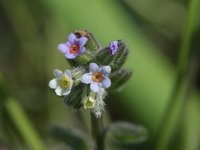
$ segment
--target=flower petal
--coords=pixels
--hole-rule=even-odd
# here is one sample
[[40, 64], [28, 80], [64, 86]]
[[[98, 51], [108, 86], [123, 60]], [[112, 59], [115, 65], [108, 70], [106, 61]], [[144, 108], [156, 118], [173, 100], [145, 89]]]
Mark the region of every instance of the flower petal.
[[111, 86], [111, 82], [109, 78], [107, 77], [106, 76], [102, 82], [102, 86], [103, 88], [107, 88]]
[[97, 82], [92, 82], [90, 85], [90, 89], [94, 92], [96, 93], [100, 91], [100, 88]]
[[61, 96], [63, 95], [63, 89], [59, 86], [58, 86], [55, 91], [56, 93], [56, 95]]
[[53, 80], [49, 81], [49, 87], [53, 89], [56, 89], [58, 85], [57, 79], [51, 79]]
[[72, 44], [68, 41], [66, 42], [66, 46], [70, 48]]
[[86, 43], [88, 39], [86, 37], [82, 37], [77, 40], [77, 41], [80, 46], [84, 46]]
[[61, 70], [55, 69], [53, 72], [53, 73], [56, 78], [61, 76], [63, 73]]
[[62, 94], [63, 95], [67, 95], [72, 91], [70, 90], [64, 90]]
[[80, 47], [79, 55], [80, 54], [81, 54], [85, 51], [85, 47]]
[[68, 41], [72, 44], [74, 44], [75, 40], [77, 39], [74, 33], [70, 33], [68, 36]]
[[64, 74], [70, 78], [72, 78], [72, 76], [70, 70], [66, 70], [65, 69]]
[[67, 59], [73, 59], [77, 56], [74, 54], [72, 54], [68, 51], [66, 51], [65, 56]]
[[64, 53], [68, 50], [66, 49], [69, 49], [67, 45], [63, 43], [59, 44], [57, 48], [60, 52]]
[[99, 67], [98, 66], [96, 63], [90, 63], [89, 68], [90, 72], [94, 72], [99, 71]]
[[92, 74], [90, 73], [85, 73], [87, 74], [83, 74], [81, 78], [81, 82], [86, 84], [90, 84], [92, 81]]
[[104, 66], [100, 68], [100, 72], [102, 72], [105, 76], [106, 74], [106, 76], [110, 74], [111, 70], [111, 67], [109, 66]]

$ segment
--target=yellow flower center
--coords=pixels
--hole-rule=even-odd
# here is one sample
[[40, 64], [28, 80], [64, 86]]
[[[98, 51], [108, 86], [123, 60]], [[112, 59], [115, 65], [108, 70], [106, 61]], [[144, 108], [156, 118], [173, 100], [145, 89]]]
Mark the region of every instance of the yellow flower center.
[[77, 54], [79, 52], [80, 48], [80, 46], [75, 44], [74, 44], [70, 46], [70, 53], [73, 54]]
[[64, 76], [59, 80], [59, 84], [61, 88], [65, 89], [69, 89], [71, 85], [71, 81], [70, 78], [66, 77], [68, 76]]
[[92, 80], [96, 82], [100, 82], [104, 79], [104, 75], [100, 72], [95, 72], [94, 74], [93, 72], [92, 79]]

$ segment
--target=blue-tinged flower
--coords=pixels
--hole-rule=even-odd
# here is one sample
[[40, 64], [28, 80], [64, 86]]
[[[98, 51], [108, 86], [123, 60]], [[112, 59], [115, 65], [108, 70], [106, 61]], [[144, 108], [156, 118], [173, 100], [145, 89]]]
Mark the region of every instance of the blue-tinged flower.
[[71, 72], [69, 70], [65, 70], [64, 74], [62, 71], [61, 71], [57, 69], [53, 71], [54, 75], [57, 78], [52, 79], [49, 83], [49, 87], [56, 90], [55, 91], [55, 92], [58, 96], [67, 95], [71, 92], [71, 90], [73, 83]]
[[90, 89], [94, 92], [96, 93], [101, 91], [102, 87], [103, 89], [105, 88], [109, 88], [111, 86], [111, 82], [108, 76], [109, 76], [109, 75], [111, 71], [111, 70], [110, 66], [104, 66], [100, 68], [99, 67], [96, 63], [90, 63], [89, 68], [89, 73], [87, 73], [83, 74], [81, 78], [81, 82], [86, 84], [90, 84]]
[[118, 41], [115, 41], [111, 42], [109, 46], [111, 54], [113, 55], [117, 52], [118, 48]]
[[73, 59], [79, 55], [80, 55], [85, 51], [85, 47], [84, 46], [86, 43], [88, 39], [85, 37], [83, 37], [77, 38], [75, 34], [71, 33], [70, 35], [69, 33], [68, 40], [66, 43], [62, 43], [57, 46], [59, 47], [57, 47], [60, 52], [64, 53], [66, 58], [69, 59]]

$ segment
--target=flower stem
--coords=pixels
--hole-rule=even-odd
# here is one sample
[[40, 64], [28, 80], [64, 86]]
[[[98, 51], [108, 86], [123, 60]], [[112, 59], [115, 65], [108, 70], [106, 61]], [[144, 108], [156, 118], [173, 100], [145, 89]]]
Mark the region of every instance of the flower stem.
[[90, 115], [91, 113], [91, 127], [92, 135], [95, 141], [96, 146], [96, 150], [104, 150], [104, 134], [103, 130], [104, 132], [103, 121], [103, 114], [100, 118], [96, 118], [96, 117], [91, 111]]

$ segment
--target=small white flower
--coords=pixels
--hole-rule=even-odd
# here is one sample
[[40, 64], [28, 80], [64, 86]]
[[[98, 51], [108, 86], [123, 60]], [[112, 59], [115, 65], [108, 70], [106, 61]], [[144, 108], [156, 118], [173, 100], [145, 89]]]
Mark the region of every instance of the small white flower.
[[85, 97], [84, 101], [83, 102], [84, 108], [87, 109], [89, 108], [90, 109], [94, 107], [96, 102], [96, 101], [93, 97], [89, 96], [90, 97]]
[[55, 74], [53, 75], [57, 78], [52, 79], [49, 83], [49, 87], [56, 90], [55, 91], [55, 92], [58, 96], [67, 95], [71, 92], [71, 90], [73, 83], [71, 72], [69, 70], [65, 70], [64, 74], [62, 71], [61, 71], [57, 69], [55, 69], [53, 73]]

